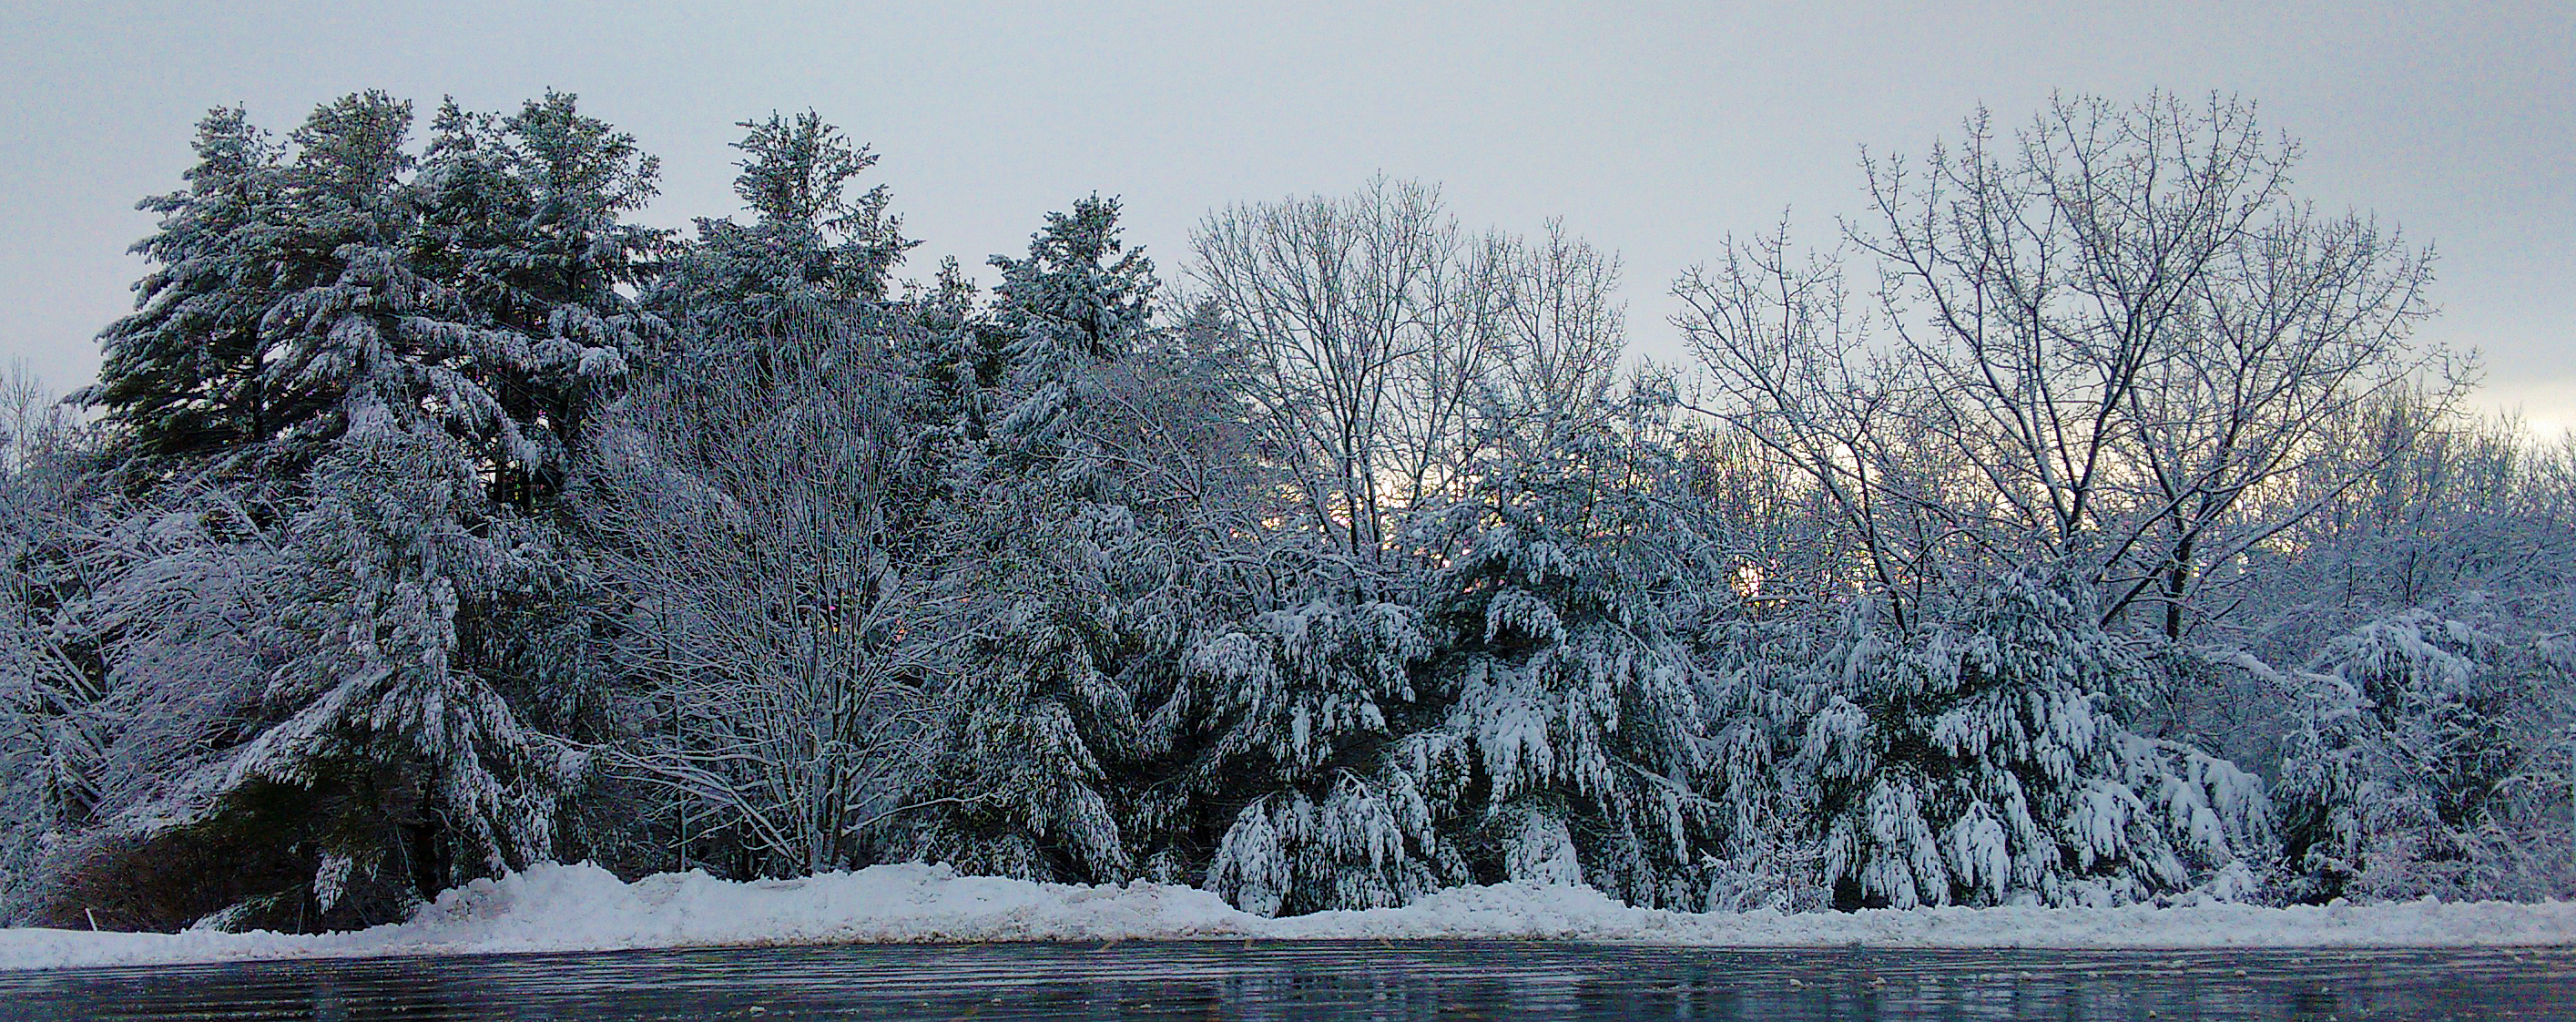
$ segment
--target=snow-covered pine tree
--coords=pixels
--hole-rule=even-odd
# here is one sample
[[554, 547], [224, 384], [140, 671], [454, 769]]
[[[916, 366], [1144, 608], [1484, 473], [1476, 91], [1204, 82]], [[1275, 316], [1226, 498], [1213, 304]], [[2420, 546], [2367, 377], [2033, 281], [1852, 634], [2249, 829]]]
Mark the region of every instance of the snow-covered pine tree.
[[1090, 378], [1092, 368], [1119, 359], [1144, 341], [1157, 285], [1152, 264], [1141, 249], [1126, 250], [1117, 232], [1118, 201], [1093, 196], [1077, 201], [1071, 214], [1049, 212], [1045, 228], [1033, 235], [1026, 259], [994, 256], [990, 264], [1002, 272], [986, 330], [997, 339], [1008, 404], [996, 426], [1007, 460], [1016, 464], [1051, 463], [1057, 476], [1074, 480], [1097, 471], [1091, 451], [1063, 433], [1066, 418], [1096, 385]]
[[1008, 349], [1020, 371], [1036, 378], [1061, 376], [1080, 359], [1109, 362], [1127, 353], [1146, 328], [1157, 286], [1153, 264], [1141, 248], [1128, 249], [1119, 236], [1119, 200], [1095, 195], [1075, 201], [1072, 213], [1049, 212], [1044, 227], [1033, 236], [1026, 259], [995, 255], [989, 262], [1003, 274], [996, 288], [995, 324], [1011, 342]]
[[1469, 500], [1452, 513], [1465, 547], [1438, 576], [1433, 613], [1445, 640], [1428, 699], [1446, 708], [1437, 730], [1472, 751], [1476, 801], [1464, 806], [1462, 842], [1483, 879], [1589, 884], [1640, 906], [1703, 908], [1708, 895], [1705, 865], [1727, 820], [1704, 794], [1710, 737], [1703, 679], [1687, 645], [1700, 596], [1725, 584], [1698, 556], [1701, 546], [1669, 511], [1676, 475], [1653, 437], [1672, 410], [1648, 389], [1636, 394], [1620, 417], [1598, 396], [1586, 415], [1557, 414], [1558, 427], [1503, 438]]
[[212, 109], [197, 125], [196, 164], [185, 173], [186, 189], [146, 199], [138, 207], [159, 214], [157, 230], [132, 248], [156, 265], [136, 286], [137, 308], [101, 333], [102, 363], [99, 382], [74, 394], [72, 399], [103, 410], [113, 445], [141, 472], [168, 468], [167, 458], [192, 459], [262, 445], [272, 433], [264, 368], [273, 338], [261, 329], [261, 320], [281, 294], [278, 276], [283, 231], [274, 203], [282, 183], [279, 148], [236, 107]]
[[913, 327], [900, 336], [910, 345], [905, 355], [906, 369], [920, 380], [927, 445], [942, 452], [941, 461], [958, 473], [951, 485], [962, 485], [981, 470], [981, 458], [995, 410], [988, 407], [1000, 393], [1007, 362], [1004, 336], [989, 327], [980, 305], [978, 287], [953, 256], [943, 258], [932, 283], [906, 296]]
[[887, 213], [891, 195], [883, 184], [852, 196], [852, 181], [878, 160], [810, 110], [789, 118], [777, 114], [738, 124], [749, 132], [735, 147], [745, 153], [734, 189], [755, 217], [748, 225], [729, 218], [698, 218], [698, 237], [673, 253], [646, 297], [646, 304], [666, 316], [690, 343], [750, 343], [766, 329], [779, 329], [828, 308], [882, 303], [891, 272], [914, 242], [901, 238], [899, 219]]
[[2263, 861], [2274, 847], [2270, 804], [2258, 778], [2184, 744], [2130, 732], [2120, 710], [2145, 680], [2139, 640], [2104, 631], [2090, 589], [2062, 573], [2011, 570], [1914, 633], [1897, 633], [1874, 614], [1855, 614], [1842, 650], [1814, 669], [1829, 695], [1805, 724], [1798, 765], [1819, 800], [1813, 810], [1836, 903], [1847, 906], [2131, 903], [2189, 888], [2236, 861]]
[[1731, 579], [1727, 590], [1744, 602], [1741, 611], [1705, 613], [1708, 623], [1695, 640], [1693, 658], [1707, 685], [1704, 703], [1709, 733], [1701, 793], [1712, 803], [1715, 835], [1705, 866], [1708, 911], [1774, 910], [1820, 910], [1831, 906], [1832, 878], [1824, 875], [1822, 845], [1811, 824], [1817, 801], [1815, 780], [1800, 763], [1800, 732], [1832, 695], [1830, 680], [1815, 669], [1818, 662], [1838, 654], [1829, 637], [1840, 633], [1832, 609], [1766, 606], [1756, 576], [1747, 572]]
[[546, 540], [527, 524], [493, 512], [480, 478], [445, 434], [390, 427], [375, 408], [353, 411], [350, 432], [314, 469], [308, 503], [286, 531], [294, 563], [279, 626], [295, 654], [272, 674], [255, 716], [256, 735], [155, 803], [154, 828], [196, 824], [256, 828], [316, 861], [309, 884], [246, 903], [242, 922], [338, 925], [380, 919], [465, 878], [520, 867], [551, 855], [556, 801], [578, 782], [584, 758], [529, 726], [533, 688], [499, 662], [478, 620], [496, 603], [541, 598], [553, 574]]
[[[1131, 502], [1147, 497], [1120, 484], [1127, 470], [1110, 462], [1086, 434], [1104, 387], [1100, 369], [1144, 343], [1155, 285], [1150, 261], [1117, 238], [1117, 202], [1093, 196], [1047, 218], [1024, 259], [993, 258], [1003, 277], [982, 330], [1003, 364], [998, 394], [967, 396], [1001, 409], [981, 444], [957, 453], [942, 555], [948, 566], [942, 585], [966, 610], [950, 620], [964, 635], [944, 697], [943, 754], [928, 778], [936, 797], [908, 826], [913, 853], [977, 871], [1044, 879], [1116, 882], [1137, 874], [1138, 853], [1120, 823], [1132, 798], [1117, 791], [1114, 774], [1131, 774], [1144, 749], [1134, 685], [1151, 657], [1174, 658], [1178, 635], [1140, 604], [1168, 583], [1169, 547], [1141, 529]], [[950, 371], [964, 384], [964, 362]]]
[[2575, 709], [2576, 647], [2564, 633], [2532, 640], [2508, 638], [2516, 625], [2495, 601], [2473, 592], [2431, 608], [2410, 608], [2370, 621], [2327, 642], [2305, 673], [2278, 785], [2293, 894], [2303, 900], [2559, 896], [2569, 889], [2567, 834], [2557, 817], [2563, 806], [2561, 740]]
[[1474, 877], [1465, 854], [1439, 824], [1457, 813], [1471, 784], [1472, 752], [1460, 735], [1421, 727], [1414, 676], [1436, 649], [1420, 613], [1401, 604], [1318, 598], [1197, 641], [1187, 655], [1192, 695], [1175, 706], [1203, 737], [1180, 781], [1202, 791], [1249, 799], [1222, 832], [1203, 885], [1242, 909], [1264, 915], [1401, 905]]
[[502, 418], [519, 426], [478, 455], [487, 463], [495, 498], [530, 510], [559, 489], [586, 415], [612, 395], [630, 367], [665, 332], [658, 317], [641, 312], [629, 295], [665, 233], [620, 221], [654, 195], [658, 163], [637, 150], [632, 137], [578, 112], [574, 95], [551, 91], [508, 116], [465, 112], [449, 100], [438, 112], [417, 187], [424, 213], [411, 245], [413, 262], [455, 292], [473, 328], [458, 335], [462, 367], [496, 400]]
[[[205, 752], [127, 789], [59, 870], [65, 891], [115, 884], [144, 863], [172, 881], [131, 925], [166, 925], [221, 908], [230, 922], [304, 928], [384, 919], [452, 883], [549, 854], [553, 801], [567, 789], [579, 764], [529, 726], [530, 712], [571, 695], [556, 689], [567, 644], [537, 628], [565, 582], [548, 532], [495, 506], [486, 483], [496, 450], [523, 465], [542, 459], [550, 409], [523, 413], [495, 393], [490, 353], [510, 348], [509, 331], [424, 260], [423, 193], [407, 178], [409, 105], [372, 91], [325, 104], [291, 135], [295, 156], [280, 168], [259, 243], [282, 294], [258, 319], [265, 476], [238, 493], [227, 483], [154, 495], [133, 524], [150, 540], [102, 545], [87, 611], [116, 698], [151, 701], [188, 679], [258, 679], [254, 691], [229, 683], [209, 685], [215, 717], [139, 713], [137, 735], [166, 734], [175, 719], [220, 724], [163, 744]], [[250, 674], [195, 671], [198, 654], [246, 647]], [[227, 600], [250, 601], [254, 614], [226, 614]], [[225, 881], [192, 883], [218, 869]]]
[[296, 655], [273, 676], [254, 735], [155, 807], [155, 828], [216, 821], [273, 827], [316, 862], [308, 884], [276, 894], [272, 912], [308, 925], [331, 917], [355, 884], [374, 887], [343, 919], [380, 917], [461, 877], [521, 864], [550, 850], [549, 799], [567, 785], [571, 764], [540, 745], [468, 642], [478, 605], [526, 593], [541, 546], [492, 513], [482, 484], [480, 450], [534, 451], [537, 423], [512, 418], [473, 367], [476, 349], [492, 337], [460, 295], [416, 263], [418, 195], [405, 179], [410, 104], [367, 92], [324, 105], [290, 137], [298, 148], [281, 199], [304, 287], [282, 299], [265, 320], [278, 352], [270, 373], [290, 462], [306, 468], [305, 499], [285, 538], [301, 569], [280, 613]]
[[449, 425], [480, 440], [507, 426], [489, 392], [460, 370], [460, 341], [468, 314], [454, 294], [409, 260], [418, 207], [405, 176], [416, 162], [404, 147], [412, 119], [410, 104], [371, 90], [325, 104], [289, 136], [296, 149], [278, 200], [285, 238], [285, 296], [266, 312], [262, 326], [275, 348], [267, 372], [275, 425], [292, 469], [309, 468], [352, 431], [354, 418], [366, 418], [369, 428], [445, 430]]

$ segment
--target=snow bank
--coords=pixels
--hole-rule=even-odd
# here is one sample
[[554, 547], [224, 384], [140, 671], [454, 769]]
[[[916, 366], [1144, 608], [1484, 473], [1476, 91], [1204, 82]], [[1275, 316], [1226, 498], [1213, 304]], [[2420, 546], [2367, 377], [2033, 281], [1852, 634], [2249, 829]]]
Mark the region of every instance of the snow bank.
[[1452, 889], [1405, 908], [1328, 912], [1274, 920], [1237, 911], [1204, 890], [1166, 885], [1070, 886], [956, 875], [943, 866], [895, 865], [789, 881], [731, 883], [697, 873], [657, 875], [629, 884], [592, 865], [546, 865], [496, 881], [479, 881], [445, 894], [409, 921], [348, 933], [306, 936], [259, 933], [120, 934], [38, 929], [0, 930], [0, 970], [315, 957], [604, 950], [729, 945], [897, 942], [1177, 939], [1537, 939], [1730, 947], [2115, 948], [2534, 945], [2576, 945], [2576, 903], [2417, 903], [2275, 909], [2223, 904], [2184, 907], [1929, 909], [1803, 914], [1698, 914], [1632, 909], [1588, 888], [1509, 885]]

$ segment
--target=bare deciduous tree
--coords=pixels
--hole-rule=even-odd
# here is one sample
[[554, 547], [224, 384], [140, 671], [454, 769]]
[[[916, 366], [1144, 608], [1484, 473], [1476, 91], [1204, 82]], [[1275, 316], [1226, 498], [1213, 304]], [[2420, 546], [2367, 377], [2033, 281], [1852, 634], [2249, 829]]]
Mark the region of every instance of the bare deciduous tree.
[[906, 442], [890, 416], [889, 374], [869, 363], [864, 341], [835, 330], [756, 372], [719, 354], [692, 361], [631, 397], [600, 442], [588, 523], [606, 543], [605, 574], [628, 603], [611, 659], [635, 688], [640, 733], [606, 752], [609, 769], [668, 791], [677, 801], [677, 825], [691, 852], [736, 853], [745, 872], [810, 872], [856, 865], [866, 824], [891, 812], [905, 772], [919, 766], [934, 648], [916, 585], [893, 556], [892, 489]]
[[2294, 495], [2284, 481], [2321, 456], [2326, 423], [2394, 388], [2429, 384], [2443, 404], [2457, 397], [2459, 373], [2443, 353], [2413, 343], [2411, 330], [2428, 312], [2429, 255], [2358, 215], [2324, 216], [2288, 191], [2296, 144], [2263, 134], [2249, 104], [2215, 98], [2202, 108], [2162, 95], [2130, 108], [2095, 99], [2060, 100], [2025, 130], [2000, 138], [1981, 112], [1956, 147], [1938, 146], [1918, 165], [1896, 158], [1864, 161], [1874, 208], [1867, 223], [1845, 225], [1846, 241], [1878, 269], [1877, 304], [1864, 316], [1849, 315], [1835, 262], [1793, 263], [1780, 237], [1732, 247], [1724, 262], [1683, 279], [1681, 327], [1713, 373], [1724, 401], [1710, 410], [1746, 428], [1813, 478], [1864, 536], [1870, 576], [1903, 598], [1952, 572], [2077, 560], [2105, 590], [2106, 620], [2141, 605], [2161, 608], [2162, 630], [2177, 638], [2235, 577], [2225, 569], [2359, 477], [2330, 480], [2323, 491]]
[[1192, 275], [1208, 313], [1239, 334], [1258, 369], [1243, 387], [1271, 449], [1294, 481], [1308, 529], [1356, 569], [1381, 570], [1414, 510], [1468, 493], [1473, 464], [1502, 430], [1542, 428], [1565, 432], [1577, 419], [1602, 417], [1624, 337], [1616, 303], [1617, 261], [1553, 223], [1534, 241], [1491, 231], [1471, 237], [1442, 206], [1436, 187], [1379, 178], [1350, 196], [1231, 207], [1211, 215], [1194, 234]]

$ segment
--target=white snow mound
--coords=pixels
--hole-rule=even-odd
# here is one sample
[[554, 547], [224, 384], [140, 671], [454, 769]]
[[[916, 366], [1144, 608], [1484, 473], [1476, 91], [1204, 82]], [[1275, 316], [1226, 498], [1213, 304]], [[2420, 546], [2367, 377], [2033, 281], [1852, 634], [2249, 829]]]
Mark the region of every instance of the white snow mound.
[[49, 929], [0, 929], [0, 970], [93, 967], [287, 958], [599, 950], [776, 944], [1217, 939], [1371, 940], [1388, 939], [1531, 939], [1724, 947], [2133, 948], [2576, 945], [2576, 903], [2415, 903], [2277, 909], [2218, 903], [2182, 907], [1927, 909], [1801, 914], [1697, 914], [1630, 908], [1590, 888], [1517, 884], [1451, 889], [1407, 907], [1265, 918], [1238, 911], [1206, 891], [1167, 884], [1065, 885], [957, 875], [944, 865], [889, 865], [795, 880], [735, 883], [696, 872], [654, 875], [628, 884], [595, 865], [549, 865], [451, 890], [407, 921], [355, 932], [314, 935], [193, 931], [176, 934], [97, 933]]

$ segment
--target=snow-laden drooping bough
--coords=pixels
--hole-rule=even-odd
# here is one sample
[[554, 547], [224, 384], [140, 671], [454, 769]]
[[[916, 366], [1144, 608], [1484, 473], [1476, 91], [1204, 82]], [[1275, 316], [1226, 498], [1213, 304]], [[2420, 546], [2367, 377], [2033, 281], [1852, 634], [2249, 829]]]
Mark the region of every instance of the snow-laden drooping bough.
[[2137, 734], [2120, 712], [2148, 680], [2139, 640], [2103, 630], [2089, 589], [2045, 572], [2013, 572], [1994, 579], [1945, 619], [1914, 634], [1898, 636], [1865, 612], [1850, 618], [1848, 639], [1815, 671], [1824, 699], [1804, 724], [1794, 767], [1811, 777], [1827, 873], [1839, 903], [1860, 905], [2121, 904], [2200, 885], [2238, 862], [2260, 864], [2272, 853], [2274, 824], [2261, 779], [2188, 745]]
[[2301, 899], [2539, 896], [2562, 888], [2571, 865], [2564, 844], [2570, 751], [2559, 722], [2576, 698], [2576, 643], [2512, 618], [2536, 610], [2564, 620], [2561, 607], [2519, 607], [2472, 592], [2436, 608], [2410, 608], [2362, 624], [2328, 641], [2306, 671], [2300, 673], [2279, 790], [2288, 870]]

